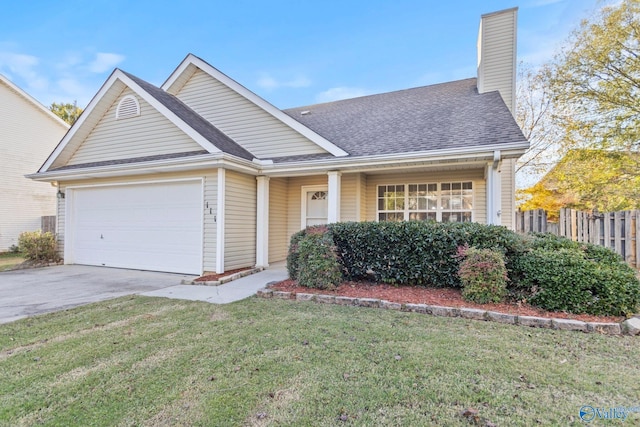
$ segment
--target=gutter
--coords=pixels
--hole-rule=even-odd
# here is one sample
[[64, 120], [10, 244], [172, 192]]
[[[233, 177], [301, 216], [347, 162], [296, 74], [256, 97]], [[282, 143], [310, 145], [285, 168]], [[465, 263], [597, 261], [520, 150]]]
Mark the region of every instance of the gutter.
[[356, 157], [340, 157], [318, 160], [307, 160], [283, 163], [274, 163], [270, 160], [255, 159], [251, 161], [224, 153], [205, 154], [191, 157], [158, 160], [136, 163], [127, 163], [29, 174], [25, 176], [36, 181], [53, 181], [122, 176], [124, 171], [129, 175], [140, 175], [158, 172], [176, 172], [220, 168], [228, 169], [253, 175], [282, 176], [291, 175], [308, 175], [326, 172], [330, 170], [353, 171], [372, 171], [387, 167], [402, 167], [406, 168], [433, 164], [444, 165], [455, 165], [478, 162], [493, 162], [494, 169], [502, 159], [520, 157], [529, 146], [529, 142], [517, 142], [498, 146], [469, 147], [396, 154], [390, 154]]

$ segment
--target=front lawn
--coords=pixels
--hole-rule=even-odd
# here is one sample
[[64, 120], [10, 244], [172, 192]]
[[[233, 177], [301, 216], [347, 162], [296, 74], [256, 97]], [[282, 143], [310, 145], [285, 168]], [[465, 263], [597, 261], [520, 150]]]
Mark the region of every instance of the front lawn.
[[[0, 425], [201, 425], [205, 426], [270, 425], [312, 426], [325, 425], [460, 425], [581, 425], [578, 412], [583, 405], [603, 408], [640, 406], [639, 364], [640, 338], [625, 336], [606, 336], [529, 328], [455, 318], [440, 318], [411, 313], [280, 300], [249, 299], [229, 305], [139, 297], [121, 298], [71, 310], [0, 325]], [[630, 414], [626, 424], [640, 423], [640, 414]]]
[[0, 272], [7, 270], [25, 261], [25, 259], [22, 254], [18, 253], [9, 252], [0, 253]]

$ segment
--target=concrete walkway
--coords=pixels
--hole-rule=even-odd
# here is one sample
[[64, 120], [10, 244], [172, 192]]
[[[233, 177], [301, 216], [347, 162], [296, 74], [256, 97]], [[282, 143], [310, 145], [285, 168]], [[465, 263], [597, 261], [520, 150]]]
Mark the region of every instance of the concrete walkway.
[[218, 304], [225, 304], [241, 300], [256, 294], [256, 291], [264, 287], [269, 283], [285, 280], [289, 277], [284, 263], [278, 263], [271, 266], [266, 270], [217, 286], [177, 285], [142, 293], [139, 295], [155, 297], [161, 297], [190, 300], [195, 301], [203, 301]]

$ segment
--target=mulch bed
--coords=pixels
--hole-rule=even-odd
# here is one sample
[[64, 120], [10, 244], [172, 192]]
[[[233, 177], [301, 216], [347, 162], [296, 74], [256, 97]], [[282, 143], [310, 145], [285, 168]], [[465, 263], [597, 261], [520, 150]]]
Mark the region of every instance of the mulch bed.
[[525, 303], [509, 302], [501, 303], [477, 304], [468, 302], [463, 300], [459, 289], [445, 288], [433, 288], [409, 286], [395, 286], [366, 282], [344, 282], [336, 289], [332, 291], [315, 289], [299, 286], [296, 281], [286, 280], [269, 286], [270, 289], [295, 293], [308, 293], [361, 298], [371, 298], [400, 303], [424, 304], [460, 308], [472, 308], [498, 312], [507, 314], [548, 318], [572, 319], [587, 322], [619, 323], [623, 321], [625, 317], [583, 315], [579, 315], [562, 312], [550, 312], [539, 309]]
[[239, 268], [241, 269], [230, 270], [223, 272], [225, 273], [217, 274], [207, 274], [200, 277], [194, 280], [195, 282], [214, 281], [218, 281], [220, 278], [229, 276], [236, 273], [248, 270], [251, 270], [251, 268]]

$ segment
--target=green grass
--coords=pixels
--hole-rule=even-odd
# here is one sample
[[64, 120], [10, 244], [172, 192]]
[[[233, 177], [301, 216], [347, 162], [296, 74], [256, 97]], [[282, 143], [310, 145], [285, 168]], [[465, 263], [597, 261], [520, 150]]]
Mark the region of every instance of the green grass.
[[7, 252], [2, 252], [0, 255], [0, 272], [7, 270], [25, 261], [24, 257], [21, 253]]
[[[308, 426], [412, 426], [433, 425], [454, 426], [485, 425], [486, 420], [499, 425], [581, 425], [578, 415], [580, 406], [640, 406], [640, 339], [538, 329], [383, 310], [253, 298], [225, 306], [204, 303], [140, 297], [127, 297], [2, 325], [0, 329], [0, 425], [97, 425]], [[477, 419], [469, 421], [460, 414], [469, 407], [478, 410]], [[631, 414], [626, 424], [640, 423], [640, 414]]]

